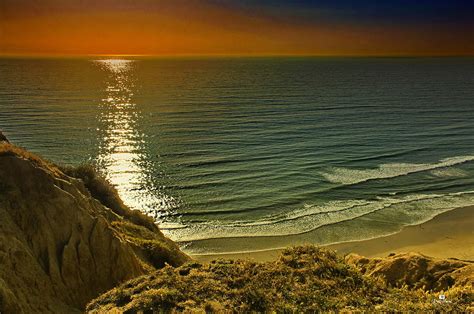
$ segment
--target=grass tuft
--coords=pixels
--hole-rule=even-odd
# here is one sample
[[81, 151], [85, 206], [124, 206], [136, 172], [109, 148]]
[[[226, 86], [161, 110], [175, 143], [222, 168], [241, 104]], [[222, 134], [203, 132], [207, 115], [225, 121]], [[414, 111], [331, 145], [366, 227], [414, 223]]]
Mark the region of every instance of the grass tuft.
[[66, 166], [62, 166], [61, 169], [66, 175], [82, 180], [85, 186], [94, 198], [98, 200], [104, 205], [112, 210], [116, 214], [125, 218], [135, 224], [143, 226], [152, 231], [157, 231], [158, 229], [153, 219], [138, 210], [130, 210], [122, 201], [115, 187], [96, 170], [94, 166], [88, 164], [84, 164], [76, 167]]

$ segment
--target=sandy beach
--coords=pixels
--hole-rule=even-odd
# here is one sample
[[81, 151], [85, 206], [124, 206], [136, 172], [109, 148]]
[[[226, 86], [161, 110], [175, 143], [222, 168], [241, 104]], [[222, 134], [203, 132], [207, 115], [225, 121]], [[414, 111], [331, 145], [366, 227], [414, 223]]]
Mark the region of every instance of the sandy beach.
[[[355, 253], [369, 257], [373, 257], [386, 256], [391, 253], [408, 252], [417, 252], [429, 256], [439, 258], [455, 258], [465, 260], [474, 260], [474, 206], [457, 208], [439, 215], [428, 221], [419, 225], [406, 227], [398, 233], [383, 237], [367, 240], [342, 243], [327, 246], [328, 248], [333, 249], [342, 254], [351, 253]], [[240, 259], [252, 259], [258, 261], [266, 261], [275, 259], [282, 250], [269, 250], [264, 251], [234, 254], [204, 255], [193, 255], [192, 257], [200, 261], [209, 261], [217, 258]]]

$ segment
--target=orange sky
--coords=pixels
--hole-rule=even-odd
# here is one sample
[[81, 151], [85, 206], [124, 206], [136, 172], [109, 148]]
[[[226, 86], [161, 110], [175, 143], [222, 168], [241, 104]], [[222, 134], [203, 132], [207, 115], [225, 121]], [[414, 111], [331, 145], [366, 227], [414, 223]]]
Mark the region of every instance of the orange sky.
[[88, 9], [60, 8], [54, 7], [54, 0], [52, 6], [35, 10], [30, 7], [17, 8], [13, 5], [0, 7], [0, 54], [15, 55], [42, 55], [127, 54], [162, 55], [210, 54], [237, 55], [307, 54], [312, 55], [468, 55], [474, 52], [473, 38], [467, 34], [445, 26], [421, 25], [393, 25], [386, 23], [380, 25], [353, 22], [315, 21], [309, 23], [281, 20], [228, 8], [202, 4], [192, 1], [145, 10], [136, 10], [93, 8]]

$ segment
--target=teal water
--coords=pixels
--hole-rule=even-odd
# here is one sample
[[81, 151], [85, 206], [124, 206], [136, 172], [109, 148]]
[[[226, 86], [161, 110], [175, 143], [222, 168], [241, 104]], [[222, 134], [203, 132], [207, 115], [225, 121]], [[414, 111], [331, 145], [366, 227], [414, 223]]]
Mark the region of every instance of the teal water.
[[301, 243], [323, 244], [369, 238], [395, 232], [404, 226], [421, 223], [444, 211], [474, 203], [474, 58], [287, 58], [103, 59], [0, 59], [0, 127], [13, 142], [54, 161], [67, 164], [94, 163], [116, 185], [122, 197], [129, 206], [149, 213], [157, 219], [165, 233], [180, 243], [189, 253], [210, 253], [261, 250]]

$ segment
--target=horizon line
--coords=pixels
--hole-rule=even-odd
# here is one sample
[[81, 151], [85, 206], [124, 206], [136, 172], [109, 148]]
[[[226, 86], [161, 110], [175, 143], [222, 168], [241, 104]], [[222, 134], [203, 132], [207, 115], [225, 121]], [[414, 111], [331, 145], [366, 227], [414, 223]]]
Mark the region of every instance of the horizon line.
[[90, 58], [94, 57], [101, 58], [111, 57], [118, 58], [175, 58], [257, 58], [298, 57], [305, 58], [303, 57], [314, 58], [320, 57], [349, 58], [371, 58], [440, 58], [445, 57], [449, 58], [458, 57], [474, 57], [474, 53], [466, 54], [428, 54], [406, 54], [402, 53], [384, 54], [327, 54], [305, 53], [234, 53], [205, 53], [201, 54], [193, 53], [161, 54], [108, 54], [104, 53], [78, 54], [35, 53], [0, 53], [0, 58]]

